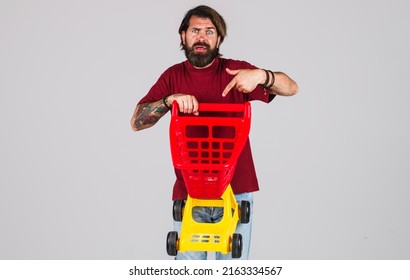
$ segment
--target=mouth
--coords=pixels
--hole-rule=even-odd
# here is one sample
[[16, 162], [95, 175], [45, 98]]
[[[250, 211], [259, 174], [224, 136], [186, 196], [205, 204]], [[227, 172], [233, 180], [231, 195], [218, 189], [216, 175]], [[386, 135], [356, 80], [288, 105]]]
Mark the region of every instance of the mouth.
[[199, 45], [194, 45], [193, 49], [194, 49], [195, 52], [199, 52], [202, 53], [207, 52], [208, 48], [207, 46], [202, 44], [197, 44]]

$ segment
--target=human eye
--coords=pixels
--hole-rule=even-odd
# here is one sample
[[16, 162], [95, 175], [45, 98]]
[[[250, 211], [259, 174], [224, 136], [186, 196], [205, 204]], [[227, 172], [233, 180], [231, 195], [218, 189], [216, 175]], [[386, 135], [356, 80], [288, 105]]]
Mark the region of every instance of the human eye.
[[199, 29], [195, 28], [194, 27], [191, 31], [191, 33], [196, 34], [199, 32]]
[[206, 34], [210, 36], [214, 34], [214, 31], [212, 30], [208, 30], [207, 29]]

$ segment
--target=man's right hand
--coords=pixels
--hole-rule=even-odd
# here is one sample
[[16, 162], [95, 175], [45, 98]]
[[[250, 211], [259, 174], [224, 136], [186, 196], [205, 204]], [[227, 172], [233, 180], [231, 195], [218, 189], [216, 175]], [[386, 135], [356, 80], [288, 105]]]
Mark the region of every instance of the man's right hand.
[[180, 112], [190, 114], [199, 115], [198, 108], [198, 102], [195, 96], [186, 94], [182, 94], [178, 93], [179, 94], [175, 94], [168, 96], [167, 101], [168, 105], [171, 105], [175, 100], [178, 104]]

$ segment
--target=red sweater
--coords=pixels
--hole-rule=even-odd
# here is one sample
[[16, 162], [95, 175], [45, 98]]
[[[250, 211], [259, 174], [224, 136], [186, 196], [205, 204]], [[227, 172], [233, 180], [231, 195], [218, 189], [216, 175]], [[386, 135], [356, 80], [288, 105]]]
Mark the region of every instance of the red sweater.
[[[196, 69], [187, 61], [174, 65], [166, 70], [152, 87], [146, 96], [141, 99], [138, 104], [157, 101], [168, 95], [179, 93], [194, 95], [200, 103], [243, 103], [247, 101], [259, 100], [268, 103], [275, 97], [266, 91], [261, 86], [257, 86], [253, 92], [249, 94], [244, 94], [232, 89], [226, 97], [222, 97], [222, 92], [234, 76], [228, 74], [225, 69], [228, 68], [232, 70], [241, 69], [256, 69], [256, 67], [244, 61], [231, 60], [217, 57], [212, 65], [204, 69]], [[235, 194], [258, 191], [259, 187], [251, 151], [250, 143], [248, 139], [238, 160], [234, 174], [231, 183], [232, 188]], [[187, 196], [187, 192], [181, 172], [175, 168], [176, 180], [173, 190], [173, 199], [185, 199]]]

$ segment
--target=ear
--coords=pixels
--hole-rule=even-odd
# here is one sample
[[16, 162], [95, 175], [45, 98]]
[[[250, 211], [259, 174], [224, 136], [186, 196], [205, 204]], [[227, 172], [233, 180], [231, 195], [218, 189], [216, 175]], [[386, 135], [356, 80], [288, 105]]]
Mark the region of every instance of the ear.
[[187, 32], [183, 31], [181, 33], [181, 43], [182, 41], [183, 45], [186, 45], [185, 39], [185, 35], [186, 33]]
[[222, 37], [218, 36], [216, 47], [219, 48], [220, 44], [220, 40], [221, 38]]

